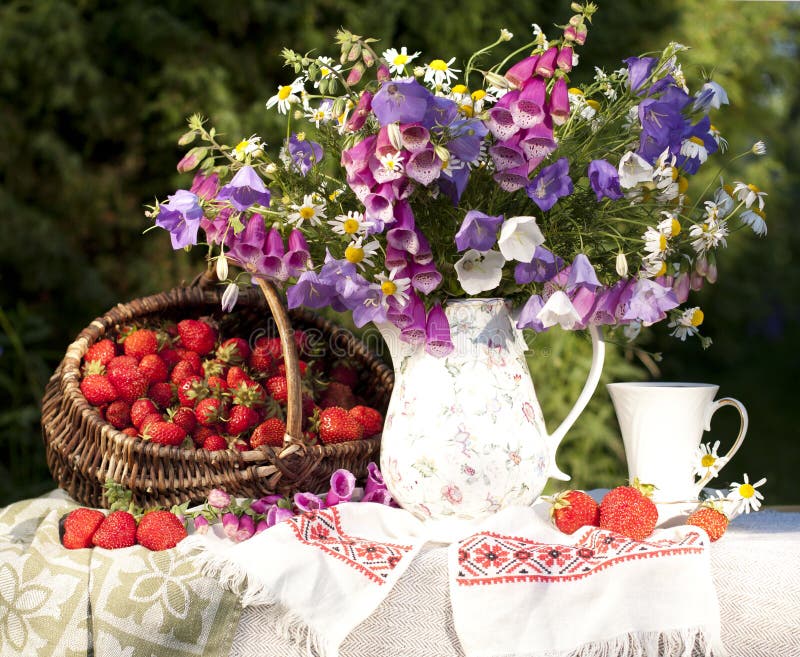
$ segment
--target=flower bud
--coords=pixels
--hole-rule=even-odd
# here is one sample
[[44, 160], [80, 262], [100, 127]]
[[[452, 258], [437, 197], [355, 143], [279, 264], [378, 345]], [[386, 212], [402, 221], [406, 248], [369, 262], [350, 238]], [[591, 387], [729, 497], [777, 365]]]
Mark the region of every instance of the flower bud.
[[364, 65], [359, 61], [350, 71], [346, 80], [347, 84], [352, 86], [359, 83], [362, 77], [365, 69]]
[[398, 152], [403, 149], [403, 143], [401, 131], [399, 124], [400, 123], [395, 122], [387, 124], [387, 134], [392, 147]]
[[229, 539], [235, 540], [239, 527], [239, 518], [233, 512], [228, 512], [223, 515], [222, 520], [223, 528], [226, 535]]
[[223, 281], [227, 280], [229, 272], [227, 258], [223, 252], [217, 257], [216, 268], [216, 275], [219, 281]]
[[629, 269], [627, 259], [624, 253], [620, 251], [617, 256], [615, 265], [617, 274], [621, 277], [627, 277]]
[[500, 31], [500, 40], [503, 41], [510, 41], [513, 37], [513, 33], [506, 29], [507, 28], [502, 28]]
[[238, 528], [234, 538], [238, 542], [246, 540], [252, 537], [255, 532], [255, 524], [253, 518], [246, 514], [239, 519]]
[[193, 519], [195, 533], [202, 535], [208, 534], [209, 527], [209, 523], [207, 519], [202, 515], [198, 515]]
[[230, 312], [235, 306], [238, 300], [239, 290], [237, 283], [229, 283], [222, 296], [221, 305], [223, 312]]
[[376, 74], [378, 82], [382, 82], [381, 83], [389, 81], [391, 79], [391, 75], [389, 67], [382, 63], [378, 67]]
[[759, 156], [766, 154], [766, 144], [762, 141], [757, 141], [751, 148], [751, 152], [756, 155]]
[[209, 493], [208, 500], [209, 505], [217, 509], [223, 509], [230, 505], [232, 499], [230, 495], [221, 489], [213, 489]]

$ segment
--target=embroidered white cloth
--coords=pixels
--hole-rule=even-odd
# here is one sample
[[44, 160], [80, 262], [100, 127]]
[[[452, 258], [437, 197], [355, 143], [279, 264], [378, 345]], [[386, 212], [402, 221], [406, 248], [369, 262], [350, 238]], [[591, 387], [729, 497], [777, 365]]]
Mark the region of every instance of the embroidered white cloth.
[[[549, 525], [546, 504], [540, 503], [531, 508], [511, 507], [479, 523], [463, 524], [448, 548], [450, 598], [456, 633], [466, 657], [690, 656], [697, 653], [719, 657], [726, 655], [720, 639], [719, 609], [711, 574], [708, 537], [696, 528], [685, 526], [657, 530], [649, 540], [640, 543], [598, 528], [584, 528], [568, 537]], [[336, 657], [346, 636], [378, 607], [426, 542], [442, 538], [431, 534], [431, 525], [421, 522], [407, 512], [377, 504], [351, 503], [292, 518], [238, 545], [216, 534], [193, 536], [181, 543], [181, 550], [195, 552], [206, 571], [240, 594], [243, 606], [269, 604], [279, 610], [278, 632], [303, 646], [308, 655]]]

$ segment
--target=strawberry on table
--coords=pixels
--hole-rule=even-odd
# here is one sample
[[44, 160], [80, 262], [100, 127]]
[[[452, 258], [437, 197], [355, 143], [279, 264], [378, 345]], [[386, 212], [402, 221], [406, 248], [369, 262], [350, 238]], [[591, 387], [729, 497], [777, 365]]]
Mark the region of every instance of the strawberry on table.
[[202, 356], [207, 354], [214, 350], [217, 338], [215, 330], [208, 324], [202, 320], [186, 319], [178, 322], [177, 327], [181, 342], [184, 348], [191, 350]]
[[550, 512], [551, 517], [559, 530], [567, 534], [572, 534], [583, 526], [598, 526], [600, 519], [600, 510], [598, 504], [585, 492], [578, 490], [567, 490], [554, 497]]
[[136, 522], [134, 516], [127, 511], [117, 510], [105, 517], [92, 537], [92, 542], [94, 546], [108, 549], [115, 549], [133, 546], [136, 541]]
[[600, 527], [626, 536], [635, 540], [642, 541], [649, 537], [655, 528], [658, 518], [657, 508], [649, 496], [652, 491], [652, 486], [645, 484], [641, 484], [635, 479], [633, 486], [620, 486], [609, 491], [604, 497], [600, 505]]
[[695, 526], [704, 529], [712, 542], [716, 541], [723, 535], [727, 528], [730, 520], [722, 510], [721, 504], [713, 502], [705, 503], [688, 517], [686, 524]]
[[332, 407], [321, 410], [319, 418], [319, 436], [321, 441], [326, 444], [331, 444], [360, 439], [363, 437], [364, 431], [362, 425], [343, 408], [339, 407]]
[[103, 513], [95, 509], [83, 508], [78, 508], [66, 515], [63, 521], [63, 526], [62, 545], [69, 549], [76, 549], [92, 547], [92, 537], [106, 516]]
[[139, 544], [148, 549], [155, 551], [170, 549], [174, 547], [188, 535], [182, 522], [171, 512], [163, 510], [147, 512], [141, 519], [136, 530], [136, 539]]

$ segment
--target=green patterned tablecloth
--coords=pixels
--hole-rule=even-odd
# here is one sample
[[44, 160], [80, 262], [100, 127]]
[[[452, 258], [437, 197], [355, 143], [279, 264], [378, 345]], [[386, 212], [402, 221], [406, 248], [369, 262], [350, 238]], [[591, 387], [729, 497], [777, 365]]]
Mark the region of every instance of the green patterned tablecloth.
[[0, 652], [1, 656], [74, 657], [90, 655], [122, 657], [147, 657], [168, 655], [172, 657], [228, 657], [241, 612], [237, 597], [223, 589], [213, 580], [202, 575], [192, 561], [175, 550], [152, 552], [139, 546], [111, 551], [99, 549], [65, 550], [59, 542], [58, 523], [61, 515], [78, 506], [61, 491], [55, 491], [45, 497], [14, 503], [0, 510]]

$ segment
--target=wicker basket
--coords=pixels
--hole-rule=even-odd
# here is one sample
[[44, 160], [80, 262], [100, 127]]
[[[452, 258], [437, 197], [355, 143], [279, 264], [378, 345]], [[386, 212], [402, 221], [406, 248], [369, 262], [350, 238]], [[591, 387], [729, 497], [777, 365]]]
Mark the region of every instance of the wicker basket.
[[[106, 506], [102, 485], [110, 479], [132, 490], [136, 503], [145, 506], [180, 504], [185, 501], [200, 502], [212, 488], [221, 488], [239, 497], [259, 497], [270, 493], [289, 494], [302, 490], [326, 491], [331, 473], [344, 467], [358, 476], [365, 475], [367, 463], [377, 459], [380, 437], [329, 445], [310, 445], [302, 442], [301, 385], [297, 353], [292, 333], [292, 327], [313, 332], [339, 353], [344, 353], [356, 364], [360, 379], [359, 389], [366, 402], [384, 412], [393, 386], [393, 372], [353, 334], [306, 310], [287, 312], [274, 287], [261, 281], [259, 290], [252, 288], [241, 294], [235, 311], [224, 316], [220, 310], [220, 291], [215, 285], [194, 284], [119, 305], [91, 323], [70, 346], [46, 388], [42, 408], [42, 426], [48, 466], [57, 484], [79, 503], [96, 507]], [[113, 331], [117, 325], [148, 318], [176, 319], [209, 315], [218, 317], [225, 329], [244, 336], [259, 328], [275, 332], [281, 337], [289, 390], [286, 439], [283, 448], [263, 447], [245, 452], [233, 450], [211, 451], [159, 445], [124, 434], [105, 421], [80, 392], [81, 360], [90, 346]]]

